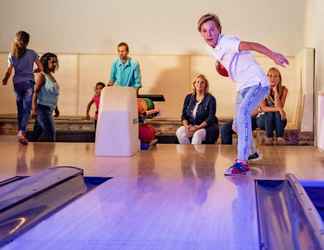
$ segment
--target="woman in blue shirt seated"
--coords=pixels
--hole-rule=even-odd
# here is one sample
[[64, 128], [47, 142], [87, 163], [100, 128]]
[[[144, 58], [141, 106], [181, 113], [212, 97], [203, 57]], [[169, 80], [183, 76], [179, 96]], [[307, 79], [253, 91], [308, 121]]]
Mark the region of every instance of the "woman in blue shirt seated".
[[218, 121], [216, 117], [216, 101], [215, 97], [211, 95], [208, 91], [208, 81], [204, 75], [200, 74], [201, 75], [196, 76], [193, 82], [193, 93], [188, 94], [185, 99], [181, 118], [183, 126], [177, 129], [176, 135], [180, 144], [200, 144], [204, 143], [209, 144], [214, 144], [217, 139], [219, 134]]

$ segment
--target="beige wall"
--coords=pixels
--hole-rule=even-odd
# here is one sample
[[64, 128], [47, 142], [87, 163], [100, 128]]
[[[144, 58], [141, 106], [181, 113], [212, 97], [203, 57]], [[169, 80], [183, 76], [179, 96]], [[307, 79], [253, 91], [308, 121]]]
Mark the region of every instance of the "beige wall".
[[[0, 114], [7, 113], [15, 113], [16, 111], [15, 101], [15, 97], [10, 79], [7, 86], [3, 86], [1, 81], [0, 94]], [[0, 54], [0, 76], [3, 76], [5, 70], [8, 63], [8, 54]]]
[[315, 48], [316, 57], [315, 58], [315, 65], [316, 63], [315, 71], [316, 91], [324, 90], [324, 34], [323, 30], [324, 18], [324, 6], [322, 0], [306, 0], [305, 19], [305, 46]]
[[[179, 118], [180, 117], [184, 96], [191, 91], [191, 83], [194, 76], [199, 73], [205, 74], [210, 82], [210, 92], [217, 98], [217, 117], [232, 117], [234, 113], [235, 85], [227, 78], [222, 77], [215, 73], [213, 59], [207, 56], [179, 56], [175, 55], [163, 56], [156, 55], [144, 56], [137, 56], [133, 56], [140, 62], [143, 79], [143, 87], [140, 93], [149, 94], [163, 94], [167, 101], [163, 103], [157, 103], [161, 110], [161, 117]], [[99, 55], [59, 54], [60, 68], [56, 75], [61, 88], [61, 94], [59, 100], [59, 105], [62, 115], [85, 115], [86, 106], [94, 93], [94, 86], [97, 81], [107, 82], [110, 71], [110, 66], [116, 55]], [[298, 77], [295, 58], [290, 56], [290, 66], [287, 68], [281, 68], [283, 79], [283, 84], [287, 86], [289, 90], [286, 106], [289, 121], [292, 127], [296, 120], [297, 109], [300, 92], [300, 81]], [[0, 96], [0, 114], [11, 113], [15, 113], [15, 100], [13, 95], [12, 84], [6, 87], [1, 87]], [[274, 65], [271, 61], [263, 57], [256, 58], [265, 70]], [[4, 70], [7, 54], [0, 54], [0, 68]]]
[[[315, 48], [315, 88], [314, 88], [316, 100], [315, 102], [315, 115], [316, 123], [314, 124], [319, 124], [319, 117], [323, 117], [323, 114], [319, 113], [317, 97], [318, 99], [318, 93], [324, 91], [324, 35], [323, 31], [324, 15], [324, 6], [322, 0], [307, 0], [305, 8], [305, 44], [306, 46]], [[320, 140], [320, 131], [321, 127], [317, 126], [317, 144]]]
[[[30, 47], [38, 51], [52, 51], [59, 54], [61, 67], [57, 75], [61, 88], [60, 104], [63, 115], [84, 115], [87, 103], [93, 94], [94, 84], [98, 81], [107, 81], [110, 65], [115, 56], [115, 46], [120, 41], [127, 41], [131, 47], [131, 52], [140, 63], [143, 76], [143, 93], [161, 94], [165, 95], [167, 102], [159, 104], [162, 117], [179, 117], [184, 95], [191, 91], [191, 80], [196, 73], [205, 73], [211, 84], [210, 90], [217, 97], [217, 116], [230, 118], [233, 114], [235, 93], [234, 86], [229, 80], [215, 74], [212, 59], [206, 56], [206, 49], [196, 29], [197, 18], [202, 14], [208, 12], [218, 13], [222, 21], [224, 33], [237, 35], [243, 40], [258, 41], [291, 57], [291, 67], [282, 70], [284, 83], [289, 89], [287, 104], [288, 118], [291, 124], [295, 122], [299, 91], [298, 78], [296, 73], [295, 56], [304, 46], [304, 14], [306, 5], [313, 10], [317, 6], [309, 6], [308, 0], [272, 0], [254, 0], [250, 1], [236, 0], [228, 0], [174, 1], [170, 0], [160, 1], [142, 0], [138, 1], [100, 0], [32, 0], [27, 2], [19, 0], [1, 0], [0, 17], [0, 52], [0, 70], [1, 76], [6, 64], [7, 52], [15, 32], [21, 29], [28, 30], [32, 34]], [[11, 86], [0, 87], [0, 113], [15, 113], [15, 100]], [[262, 57], [257, 57], [264, 69], [272, 65], [270, 61]], [[319, 6], [321, 0], [312, 0], [316, 2]], [[319, 24], [317, 30], [309, 33], [319, 32]]]
[[29, 31], [32, 37], [30, 46], [38, 51], [52, 51], [58, 53], [114, 53], [117, 42], [122, 41], [128, 41], [134, 54], [154, 55], [195, 54], [205, 54], [204, 46], [196, 29], [196, 22], [201, 13], [212, 12], [219, 14], [223, 24], [223, 31], [228, 34], [239, 35], [242, 39], [259, 41], [288, 55], [295, 55], [303, 46], [303, 23], [305, 0], [251, 0], [247, 1], [239, 0], [202, 0], [198, 1], [174, 0], [153, 1], [149, 0], [128, 1], [112, 0], [31, 0], [27, 1], [17, 0], [0, 0], [0, 51], [7, 51], [10, 43], [16, 31], [22, 29]]

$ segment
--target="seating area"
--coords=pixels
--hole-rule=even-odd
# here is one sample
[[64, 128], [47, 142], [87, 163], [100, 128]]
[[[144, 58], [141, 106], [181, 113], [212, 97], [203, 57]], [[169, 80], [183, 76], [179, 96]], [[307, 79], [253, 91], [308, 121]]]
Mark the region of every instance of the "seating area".
[[[64, 116], [57, 118], [55, 118], [57, 131], [57, 142], [94, 142], [95, 137], [94, 124], [93, 120], [87, 120], [80, 116]], [[180, 119], [170, 119], [157, 117], [146, 121], [155, 128], [157, 132], [158, 143], [169, 144], [178, 143], [175, 134], [176, 130], [181, 124]], [[288, 145], [314, 145], [314, 134], [311, 132], [302, 132], [295, 128], [288, 128], [285, 132], [285, 138]], [[8, 114], [6, 115], [0, 115], [0, 135], [16, 135], [16, 118], [14, 114]], [[264, 131], [257, 129], [254, 133], [257, 143], [262, 144], [262, 139], [264, 135]], [[219, 119], [220, 126], [229, 120], [227, 117]], [[34, 120], [30, 120], [28, 128], [31, 132], [32, 130]], [[220, 144], [220, 139], [216, 142]]]
[[[235, 86], [229, 79], [222, 77], [215, 73], [212, 61], [208, 56], [186, 55], [171, 55], [167, 56], [151, 55], [135, 55], [140, 63], [143, 75], [143, 87], [139, 94], [163, 94], [165, 101], [156, 103], [160, 110], [160, 116], [146, 121], [156, 128], [159, 143], [177, 143], [175, 132], [180, 125], [180, 115], [185, 95], [191, 92], [191, 81], [196, 74], [201, 73], [207, 76], [210, 83], [209, 92], [214, 95], [217, 101], [217, 109], [216, 114], [219, 119], [220, 125], [233, 117], [234, 111]], [[59, 102], [61, 117], [56, 119], [57, 141], [90, 142], [94, 141], [94, 121], [85, 120], [84, 117], [88, 100], [93, 94], [93, 83], [99, 80], [105, 81], [109, 70], [109, 66], [116, 55], [103, 55], [61, 54], [60, 59], [60, 69], [57, 73], [57, 78], [61, 85], [61, 92]], [[291, 64], [289, 68], [280, 68], [283, 78], [283, 83], [289, 91], [285, 107], [288, 123], [286, 128], [285, 137], [288, 145], [313, 145], [314, 141], [313, 128], [313, 108], [314, 96], [313, 85], [314, 59], [314, 50], [305, 48], [296, 55], [289, 57]], [[15, 99], [11, 86], [6, 86], [0, 93], [0, 135], [16, 134]], [[272, 66], [271, 62], [264, 57], [256, 57], [258, 61], [265, 70]], [[7, 53], [0, 53], [0, 65], [2, 69], [6, 65]], [[254, 134], [258, 142], [262, 144], [263, 131], [257, 130]], [[30, 131], [32, 128], [32, 120], [29, 125]]]

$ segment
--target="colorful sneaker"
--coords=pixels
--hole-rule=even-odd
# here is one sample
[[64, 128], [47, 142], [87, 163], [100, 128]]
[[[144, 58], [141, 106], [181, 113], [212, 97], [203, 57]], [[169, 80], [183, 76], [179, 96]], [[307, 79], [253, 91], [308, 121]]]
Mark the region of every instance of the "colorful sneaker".
[[263, 155], [261, 153], [257, 152], [254, 153], [250, 155], [249, 154], [248, 161], [257, 161], [262, 159], [263, 157]]
[[242, 175], [246, 174], [250, 169], [247, 163], [239, 162], [235, 162], [232, 166], [225, 170], [224, 173], [225, 176]]

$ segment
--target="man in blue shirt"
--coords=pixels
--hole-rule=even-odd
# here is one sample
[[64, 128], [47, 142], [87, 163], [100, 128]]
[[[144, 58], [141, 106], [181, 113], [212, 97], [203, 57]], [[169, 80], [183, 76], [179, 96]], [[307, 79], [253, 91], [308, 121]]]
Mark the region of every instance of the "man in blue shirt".
[[118, 51], [119, 58], [114, 61], [111, 67], [110, 81], [109, 79], [108, 86], [116, 85], [124, 87], [133, 87], [138, 90], [142, 86], [141, 81], [141, 75], [139, 63], [135, 60], [129, 57], [128, 56], [129, 52], [129, 48], [127, 44], [123, 42], [120, 42], [117, 47]]

